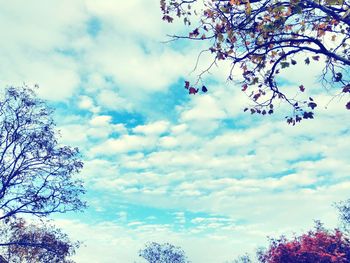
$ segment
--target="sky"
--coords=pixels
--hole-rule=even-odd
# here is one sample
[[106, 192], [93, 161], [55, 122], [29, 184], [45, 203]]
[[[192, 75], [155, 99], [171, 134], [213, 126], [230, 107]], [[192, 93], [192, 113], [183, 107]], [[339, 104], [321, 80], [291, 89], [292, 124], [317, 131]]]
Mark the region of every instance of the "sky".
[[56, 109], [54, 117], [61, 134], [61, 143], [79, 147], [86, 165], [78, 177], [84, 180], [87, 193], [84, 198], [90, 207], [81, 213], [70, 213], [53, 216], [54, 222], [74, 239], [84, 242], [74, 258], [79, 263], [143, 262], [137, 252], [148, 242], [169, 242], [182, 248], [193, 263], [199, 262], [214, 263], [228, 261], [245, 252], [253, 253], [257, 248], [267, 246], [267, 238], [302, 233], [310, 229], [319, 218], [329, 228], [340, 226], [334, 203], [349, 198], [350, 176], [350, 149], [349, 113], [345, 108], [346, 98], [332, 100], [332, 89], [326, 92], [317, 82], [320, 71], [320, 63], [288, 69], [281, 78], [281, 84], [287, 92], [293, 92], [301, 79], [307, 89], [317, 100], [316, 118], [293, 127], [283, 120], [289, 109], [283, 104], [278, 105], [274, 115], [264, 117], [246, 114], [242, 111], [250, 102], [237, 84], [226, 81], [228, 68], [225, 64], [214, 67], [207, 79], [209, 93], [189, 96], [183, 86], [185, 78], [194, 81], [198, 74], [210, 64], [210, 57], [202, 57], [197, 70], [193, 72], [196, 59], [204, 43], [168, 42], [167, 33], [182, 33], [184, 28], [181, 23], [166, 24], [162, 22], [158, 0], [50, 0], [32, 0], [29, 5], [18, 0], [7, 1], [1, 0], [0, 29], [2, 34], [0, 53], [0, 87], [39, 84], [38, 95]]

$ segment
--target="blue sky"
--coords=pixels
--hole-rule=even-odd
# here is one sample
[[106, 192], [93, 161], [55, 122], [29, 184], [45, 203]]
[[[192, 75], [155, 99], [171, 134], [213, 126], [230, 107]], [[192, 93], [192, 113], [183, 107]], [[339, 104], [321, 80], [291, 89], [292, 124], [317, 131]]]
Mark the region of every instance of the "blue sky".
[[250, 103], [237, 85], [225, 82], [229, 65], [222, 64], [207, 77], [209, 93], [189, 97], [183, 88], [184, 79], [195, 80], [197, 75], [210, 63], [210, 57], [202, 57], [198, 71], [192, 72], [196, 58], [202, 47], [184, 42], [163, 44], [167, 33], [183, 31], [182, 24], [162, 24], [158, 0], [102, 1], [84, 0], [35, 0], [25, 6], [21, 0], [1, 1], [0, 26], [2, 41], [0, 52], [0, 83], [3, 88], [8, 85], [39, 84], [38, 94], [56, 108], [55, 119], [62, 136], [62, 143], [80, 147], [86, 166], [79, 176], [86, 182], [88, 209], [83, 213], [58, 215], [54, 221], [75, 239], [85, 242], [74, 258], [79, 262], [114, 263], [143, 262], [138, 256], [138, 251], [148, 241], [169, 242], [182, 247], [193, 262], [224, 262], [246, 252], [251, 252], [267, 243], [266, 237], [305, 231], [312, 227], [314, 219], [320, 219], [329, 227], [338, 226], [337, 215], [332, 203], [349, 198], [350, 156], [349, 114], [344, 108], [345, 100], [335, 99], [324, 109], [333, 95], [321, 92], [316, 80], [321, 68], [319, 64], [291, 69], [285, 72], [281, 79], [286, 91], [292, 94], [301, 79], [310, 94], [315, 94], [319, 104], [315, 120], [305, 122], [295, 127], [288, 126], [283, 120], [289, 109], [283, 104], [279, 105], [275, 115], [262, 118], [243, 113], [243, 108]]

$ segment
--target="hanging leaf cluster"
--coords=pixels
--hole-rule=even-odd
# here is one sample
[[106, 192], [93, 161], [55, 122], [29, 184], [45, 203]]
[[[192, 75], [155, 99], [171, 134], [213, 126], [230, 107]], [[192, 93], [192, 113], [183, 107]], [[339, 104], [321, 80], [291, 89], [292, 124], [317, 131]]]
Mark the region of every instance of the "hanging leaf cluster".
[[[241, 88], [251, 99], [254, 105], [250, 107], [250, 112], [264, 115], [270, 113], [276, 103], [280, 101], [287, 102], [292, 108], [292, 115], [287, 117], [287, 123], [294, 124], [304, 119], [312, 119], [317, 105], [313, 98], [305, 99], [305, 91], [310, 87], [304, 87], [303, 76], [291, 82], [298, 83], [295, 88], [296, 96], [289, 96], [278, 80], [278, 76], [283, 70], [303, 64], [310, 66], [322, 63], [323, 67], [320, 84], [320, 88], [333, 88], [335, 96], [349, 96], [349, 81], [350, 51], [349, 47], [350, 27], [350, 1], [344, 0], [286, 0], [282, 1], [260, 0], [160, 0], [164, 20], [171, 23], [176, 18], [183, 19], [185, 25], [189, 28], [187, 35], [173, 35], [173, 39], [184, 39], [206, 41], [208, 46], [206, 50], [214, 55], [213, 65], [218, 61], [227, 60], [232, 62], [232, 70], [227, 76], [229, 80], [234, 80], [233, 69], [238, 68], [242, 73]], [[190, 94], [196, 94], [200, 87], [186, 86]], [[350, 101], [345, 105], [346, 109], [350, 109]]]

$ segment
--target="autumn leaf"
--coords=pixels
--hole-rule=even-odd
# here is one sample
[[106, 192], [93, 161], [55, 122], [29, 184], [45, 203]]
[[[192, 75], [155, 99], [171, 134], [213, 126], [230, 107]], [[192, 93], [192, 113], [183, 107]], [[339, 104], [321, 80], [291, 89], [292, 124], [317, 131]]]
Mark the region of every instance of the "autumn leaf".
[[344, 86], [342, 90], [343, 93], [350, 93], [350, 84], [349, 84], [345, 86]]
[[304, 112], [303, 114], [303, 118], [306, 119], [313, 119], [314, 118], [313, 115], [314, 115], [313, 112]]
[[339, 72], [335, 74], [334, 79], [335, 82], [340, 82], [342, 79], [342, 73]]
[[350, 110], [350, 100], [346, 105], [346, 109]]
[[247, 0], [246, 7], [246, 14], [249, 15], [250, 15], [252, 10], [251, 5], [249, 0]]
[[235, 5], [239, 5], [240, 3], [240, 1], [238, 0], [230, 0], [230, 5], [233, 5], [231, 6]]
[[194, 94], [198, 93], [198, 89], [193, 88], [195, 87], [190, 87], [189, 90], [189, 94], [191, 94], [196, 95]]
[[325, 0], [326, 4], [331, 5], [339, 5], [343, 4], [343, 0], [326, 0], [326, 2]]
[[317, 107], [317, 104], [314, 102], [310, 102], [309, 104], [308, 102], [308, 108], [309, 106], [312, 110], [313, 109]]
[[168, 22], [168, 23], [172, 23], [174, 19], [168, 15], [164, 15], [162, 19]]
[[[278, 99], [292, 101], [293, 117], [289, 116], [293, 124], [305, 118], [312, 119], [313, 115], [307, 111], [304, 116], [305, 108], [310, 110], [316, 108], [317, 104], [311, 100], [303, 102], [297, 98], [289, 98], [283, 89], [279, 89], [278, 75], [291, 66], [302, 66], [303, 59], [306, 66], [316, 62], [319, 66], [323, 66], [322, 76], [327, 86], [330, 86], [336, 82], [342, 86], [341, 91], [350, 95], [350, 85], [346, 86], [345, 73], [350, 63], [347, 56], [350, 46], [348, 42], [349, 38], [346, 21], [350, 12], [344, 6], [345, 1], [335, 0], [313, 1], [318, 4], [305, 6], [305, 1], [298, 0], [284, 1], [264, 1], [263, 9], [261, 0], [208, 0], [208, 5], [202, 9], [197, 7], [196, 2], [202, 2], [198, 0], [189, 1], [177, 0], [161, 0], [161, 9], [164, 15], [171, 15], [186, 18], [194, 17], [196, 23], [182, 35], [174, 36], [174, 39], [190, 39], [205, 44], [203, 51], [208, 50], [213, 56], [213, 64], [202, 73], [211, 73], [211, 66], [216, 66], [216, 62], [220, 60], [226, 60], [242, 70], [242, 83], [241, 90], [247, 94], [251, 100], [256, 101], [261, 99], [264, 94], [261, 90], [266, 92], [278, 90], [279, 92], [270, 102]], [[189, 83], [184, 86], [192, 94], [208, 92], [206, 88], [193, 86]], [[253, 108], [255, 113], [262, 114], [264, 106], [260, 105]], [[305, 87], [302, 85], [293, 87], [298, 92], [305, 92]], [[300, 84], [305, 76], [300, 74]], [[232, 81], [232, 73], [226, 77]], [[331, 43], [338, 46], [337, 48], [331, 47]], [[263, 113], [268, 114], [268, 109]], [[187, 4], [180, 6], [182, 2]], [[301, 60], [295, 59], [300, 56]], [[293, 106], [298, 102], [297, 106]]]
[[289, 67], [290, 64], [287, 62], [281, 62], [281, 68], [283, 69]]

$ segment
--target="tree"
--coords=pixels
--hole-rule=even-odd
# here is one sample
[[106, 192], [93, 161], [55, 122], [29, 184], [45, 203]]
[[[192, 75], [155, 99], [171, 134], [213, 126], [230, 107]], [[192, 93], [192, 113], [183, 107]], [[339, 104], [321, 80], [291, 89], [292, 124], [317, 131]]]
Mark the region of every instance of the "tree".
[[180, 247], [175, 247], [174, 245], [167, 243], [161, 244], [154, 242], [152, 242], [147, 244], [145, 248], [139, 252], [139, 256], [144, 258], [145, 259], [150, 263], [189, 263], [186, 256], [184, 252]]
[[[226, 60], [231, 61], [232, 67], [227, 79], [234, 80], [233, 69], [240, 69], [242, 90], [249, 96], [254, 103], [249, 112], [265, 115], [274, 113], [274, 104], [280, 100], [287, 102], [293, 108], [293, 113], [287, 117], [287, 122], [293, 124], [304, 119], [312, 119], [314, 115], [313, 111], [317, 105], [313, 98], [296, 99], [295, 93], [301, 96], [306, 88], [301, 81], [290, 96], [281, 86], [277, 78], [278, 74], [286, 68], [295, 66], [299, 63], [309, 65], [313, 62], [324, 64], [320, 82], [326, 88], [332, 87], [336, 88], [337, 96], [343, 96], [350, 93], [350, 87], [348, 70], [350, 65], [350, 51], [349, 47], [350, 27], [350, 3], [346, 0], [284, 0], [280, 1], [260, 0], [161, 0], [160, 3], [164, 21], [172, 22], [175, 16], [184, 19], [185, 25], [189, 27], [189, 35], [172, 35], [172, 39], [188, 39], [202, 42], [206, 41], [208, 48], [199, 53], [208, 52], [214, 54], [214, 60], [210, 67], [202, 72], [193, 86], [187, 80], [185, 86], [193, 95], [199, 91], [195, 88], [202, 80], [202, 75], [210, 70], [217, 61]], [[350, 111], [350, 100], [345, 106]], [[203, 85], [202, 90], [206, 92], [207, 88]]]
[[75, 253], [75, 249], [79, 246], [79, 243], [74, 243], [69, 240], [67, 235], [61, 232], [61, 230], [47, 224], [44, 224], [40, 227], [36, 225], [26, 223], [24, 219], [13, 219], [1, 227], [0, 248], [1, 253], [7, 262], [36, 263], [40, 262], [45, 263], [49, 262], [56, 263], [74, 263], [67, 258], [71, 256]]
[[242, 255], [230, 262], [231, 263], [251, 263], [253, 262], [249, 255], [247, 254], [243, 254], [245, 255]]
[[17, 215], [24, 214], [39, 216], [46, 216], [52, 213], [59, 212], [73, 211], [84, 208], [85, 203], [80, 200], [80, 195], [84, 193], [84, 189], [80, 180], [74, 179], [73, 175], [79, 172], [83, 166], [78, 149], [60, 145], [57, 140], [57, 133], [54, 128], [54, 123], [52, 117], [52, 110], [41, 100], [37, 98], [33, 90], [26, 87], [17, 88], [11, 87], [6, 89], [0, 104], [0, 222], [10, 219]]
[[258, 258], [261, 263], [280, 263], [284, 262], [297, 263], [301, 263], [334, 262], [350, 262], [350, 240], [340, 230], [328, 231], [324, 229], [321, 225], [317, 225], [315, 230], [309, 232], [298, 237], [294, 237], [292, 240], [288, 240], [284, 237], [277, 239], [271, 239], [269, 248], [265, 251], [258, 252]]
[[343, 201], [336, 204], [336, 205], [338, 209], [341, 221], [345, 224], [346, 227], [349, 227], [350, 225], [350, 199]]

